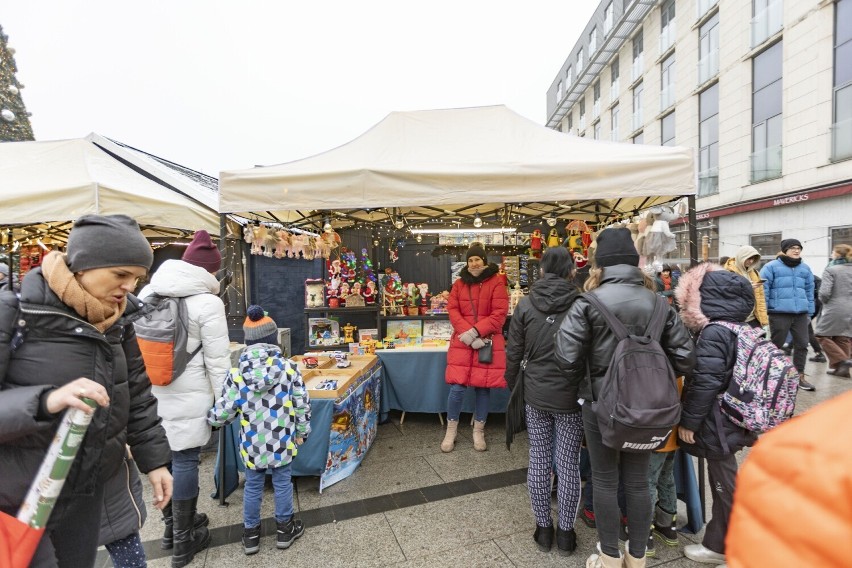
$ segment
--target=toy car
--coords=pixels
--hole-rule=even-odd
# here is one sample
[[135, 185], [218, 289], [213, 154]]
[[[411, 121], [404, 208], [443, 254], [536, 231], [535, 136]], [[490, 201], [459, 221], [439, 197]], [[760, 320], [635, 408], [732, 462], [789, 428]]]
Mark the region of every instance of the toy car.
[[338, 368], [346, 368], [351, 365], [351, 361], [348, 360], [348, 354], [343, 352], [337, 352], [334, 356], [337, 361], [336, 366]]
[[318, 367], [318, 361], [316, 357], [305, 357], [303, 360], [305, 367], [310, 369]]

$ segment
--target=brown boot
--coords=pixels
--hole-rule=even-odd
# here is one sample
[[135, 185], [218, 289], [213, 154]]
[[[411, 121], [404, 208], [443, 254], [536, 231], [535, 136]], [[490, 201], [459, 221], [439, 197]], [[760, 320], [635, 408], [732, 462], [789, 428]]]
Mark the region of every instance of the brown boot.
[[799, 389], [807, 391], [816, 391], [815, 386], [809, 382], [805, 378], [805, 373], [800, 373], [799, 382], [799, 386], [798, 384]]
[[447, 419], [447, 427], [444, 439], [441, 444], [441, 451], [447, 453], [453, 451], [458, 429], [459, 421], [457, 420], [451, 420]]
[[487, 449], [484, 433], [485, 421], [474, 421], [473, 436], [474, 449], [477, 451], [486, 451]]
[[[612, 557], [602, 553], [594, 553], [586, 560], [586, 568], [622, 568], [623, 564], [622, 565], [623, 557]], [[643, 562], [642, 566], [644, 566], [644, 557]]]
[[640, 558], [636, 558], [632, 556], [629, 552], [625, 551], [623, 564], [624, 568], [645, 568], [646, 564], [646, 555]]

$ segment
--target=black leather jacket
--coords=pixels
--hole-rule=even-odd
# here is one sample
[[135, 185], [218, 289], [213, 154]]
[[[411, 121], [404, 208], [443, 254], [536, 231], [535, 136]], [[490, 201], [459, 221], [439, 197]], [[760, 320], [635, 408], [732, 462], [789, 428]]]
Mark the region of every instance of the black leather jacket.
[[567, 311], [578, 295], [576, 287], [569, 281], [551, 274], [547, 274], [532, 285], [529, 296], [521, 299], [512, 316], [506, 348], [507, 362], [505, 378], [509, 387], [514, 388], [525, 352], [534, 347], [535, 351], [531, 356], [526, 367], [524, 385], [525, 402], [540, 410], [557, 413], [572, 413], [580, 410], [577, 400], [577, 386], [568, 382], [565, 375], [558, 367], [554, 358], [554, 338], [558, 323], [548, 324], [545, 320], [550, 314], [557, 318]]
[[[97, 486], [113, 475], [123, 462], [126, 444], [130, 445], [140, 470], [145, 473], [169, 463], [172, 455], [157, 413], [157, 403], [152, 394], [133, 328], [126, 318], [138, 309], [138, 299], [129, 295], [125, 313], [106, 333], [101, 333], [60, 300], [50, 289], [38, 268], [28, 273], [23, 283], [19, 314], [15, 295], [7, 291], [0, 293], [0, 441], [0, 511], [15, 514], [34, 476], [57, 429], [63, 413], [51, 416], [44, 407], [44, 400], [49, 391], [80, 377], [87, 377], [105, 386], [111, 405], [97, 409], [64, 486], [57, 506], [76, 495], [91, 495]], [[17, 318], [25, 321], [26, 334], [22, 344], [12, 352], [9, 341]]]
[[[578, 397], [591, 401], [592, 393], [598, 396], [601, 380], [609, 366], [615, 350], [616, 340], [601, 314], [581, 295], [573, 304], [556, 335], [556, 360], [570, 381], [578, 385]], [[629, 265], [605, 267], [601, 285], [592, 292], [609, 308], [631, 333], [642, 335], [650, 321], [657, 298], [656, 294], [645, 287], [642, 273], [639, 268]], [[667, 354], [677, 375], [689, 373], [694, 365], [693, 340], [674, 309], [670, 307], [660, 343]]]

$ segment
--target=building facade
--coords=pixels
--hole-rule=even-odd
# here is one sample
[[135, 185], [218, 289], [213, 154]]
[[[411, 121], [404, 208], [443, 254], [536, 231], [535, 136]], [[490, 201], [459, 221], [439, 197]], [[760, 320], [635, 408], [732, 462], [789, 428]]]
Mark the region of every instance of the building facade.
[[[569, 134], [617, 142], [689, 146], [695, 148], [697, 164], [699, 235], [710, 259], [732, 254], [740, 245], [751, 244], [769, 258], [777, 254], [782, 237], [802, 240], [805, 259], [818, 273], [826, 266], [833, 244], [852, 243], [852, 0], [602, 0], [547, 92], [548, 126]], [[688, 241], [685, 227], [674, 227], [680, 245], [673, 258], [688, 258]]]

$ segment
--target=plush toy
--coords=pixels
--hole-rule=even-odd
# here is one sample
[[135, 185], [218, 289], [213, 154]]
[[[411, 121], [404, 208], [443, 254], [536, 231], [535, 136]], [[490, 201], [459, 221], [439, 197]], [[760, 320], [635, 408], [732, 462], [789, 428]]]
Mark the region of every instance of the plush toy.
[[274, 248], [274, 257], [280, 259], [286, 257], [290, 246], [290, 234], [284, 230], [280, 230], [275, 233], [278, 238], [278, 240]]
[[243, 228], [243, 233], [244, 239], [246, 243], [251, 244], [254, 242], [254, 233], [251, 224], [246, 224]]
[[270, 258], [274, 256], [274, 251], [278, 245], [279, 239], [275, 231], [271, 230], [267, 230], [262, 240], [263, 251], [264, 249], [263, 255]]
[[671, 206], [656, 206], [651, 209], [651, 212], [654, 216], [654, 222], [645, 234], [644, 245], [642, 252], [650, 261], [661, 258], [668, 253], [676, 250], [676, 240], [675, 236], [670, 229], [669, 222], [679, 217]]
[[268, 232], [268, 231], [265, 225], [260, 224], [254, 227], [253, 232], [253, 238], [251, 250], [251, 254], [256, 255], [262, 255], [264, 251], [263, 250], [263, 242]]
[[581, 268], [585, 267], [588, 262], [588, 258], [579, 252], [575, 252], [573, 256], [576, 268]]
[[547, 248], [558, 247], [560, 244], [560, 239], [556, 228], [551, 228], [547, 240]]
[[638, 233], [635, 243], [636, 248], [640, 255], [645, 255], [645, 240], [650, 229], [654, 222], [654, 215], [649, 212], [640, 219], [637, 225]]
[[541, 258], [543, 245], [543, 238], [540, 229], [535, 228], [530, 238], [530, 244], [531, 256], [534, 258]]
[[336, 259], [329, 262], [328, 271], [329, 275], [332, 280], [336, 277], [336, 278], [341, 279], [341, 263], [340, 259]]

